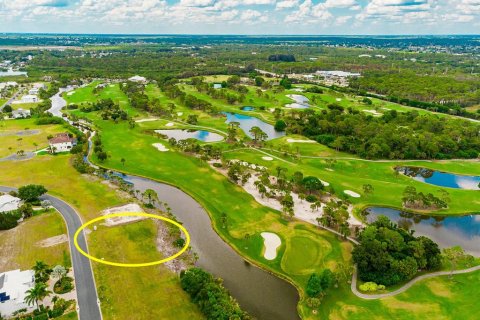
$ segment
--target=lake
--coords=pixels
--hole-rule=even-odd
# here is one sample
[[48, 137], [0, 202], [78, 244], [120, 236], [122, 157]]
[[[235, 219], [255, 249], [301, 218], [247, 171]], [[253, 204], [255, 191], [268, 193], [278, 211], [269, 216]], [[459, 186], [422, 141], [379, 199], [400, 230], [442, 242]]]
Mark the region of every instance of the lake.
[[476, 256], [480, 256], [480, 215], [452, 216], [428, 216], [417, 214], [408, 213], [395, 209], [379, 207], [372, 207], [365, 210], [368, 212], [367, 219], [369, 223], [375, 221], [379, 215], [384, 215], [388, 217], [393, 221], [402, 226], [408, 226], [408, 230], [415, 230], [415, 236], [427, 236], [437, 243], [442, 248], [456, 246], [460, 246], [467, 252]]
[[247, 135], [251, 138], [254, 136], [249, 132], [252, 127], [257, 126], [269, 136], [266, 140], [270, 140], [284, 136], [285, 136], [285, 132], [276, 131], [273, 126], [257, 118], [250, 116], [235, 113], [225, 112], [224, 113], [227, 117], [226, 123], [235, 122], [240, 122], [240, 127], [245, 133]]
[[155, 132], [165, 135], [169, 138], [175, 138], [178, 142], [178, 140], [195, 139], [206, 142], [216, 142], [221, 141], [224, 139], [222, 135], [204, 130], [190, 130], [173, 129], [169, 130], [155, 130]]
[[7, 76], [23, 76], [21, 75], [27, 76], [27, 72], [19, 71], [15, 71], [11, 68], [6, 71], [0, 71], [0, 77]]
[[418, 181], [438, 186], [458, 189], [473, 190], [480, 190], [479, 186], [480, 180], [480, 176], [475, 176], [461, 175], [433, 170], [425, 168], [417, 167], [410, 167], [407, 166], [403, 167], [397, 167], [396, 170], [401, 173]]
[[308, 98], [302, 95], [294, 94], [289, 94], [291, 95], [287, 95], [287, 97], [295, 101], [294, 103], [287, 104], [284, 106], [288, 108], [299, 109], [305, 109], [310, 107]]

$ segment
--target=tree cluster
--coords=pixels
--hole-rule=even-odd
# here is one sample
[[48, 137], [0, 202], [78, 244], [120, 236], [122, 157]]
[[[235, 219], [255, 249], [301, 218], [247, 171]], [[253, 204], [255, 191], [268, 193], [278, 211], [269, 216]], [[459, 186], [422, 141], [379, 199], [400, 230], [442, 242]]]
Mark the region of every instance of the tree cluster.
[[354, 249], [352, 253], [353, 260], [357, 265], [359, 278], [363, 281], [381, 284], [388, 286], [407, 281], [413, 278], [420, 271], [431, 271], [439, 268], [441, 264], [441, 253], [437, 244], [427, 237], [416, 237], [411, 233], [399, 227], [384, 216], [379, 216], [376, 221], [369, 225], [358, 236], [359, 244]]
[[192, 268], [181, 272], [180, 279], [181, 287], [189, 294], [193, 302], [198, 305], [198, 306], [207, 319], [228, 320], [236, 319], [243, 320], [248, 320], [252, 318], [244, 311], [241, 309], [239, 305], [223, 286], [220, 279], [216, 279], [210, 274], [199, 268]]

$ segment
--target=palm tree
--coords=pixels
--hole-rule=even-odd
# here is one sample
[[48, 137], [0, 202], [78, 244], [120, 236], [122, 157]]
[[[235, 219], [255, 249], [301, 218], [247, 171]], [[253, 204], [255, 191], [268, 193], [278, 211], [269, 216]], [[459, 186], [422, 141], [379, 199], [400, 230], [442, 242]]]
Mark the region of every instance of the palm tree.
[[35, 272], [35, 275], [37, 276], [43, 277], [46, 273], [47, 269], [48, 271], [48, 266], [45, 262], [37, 260], [32, 268]]
[[39, 309], [39, 304], [38, 302], [49, 296], [52, 292], [47, 289], [47, 285], [46, 284], [41, 282], [37, 282], [34, 287], [26, 291], [27, 296], [26, 294], [24, 301], [29, 305], [31, 305], [35, 304], [37, 308], [38, 311]]

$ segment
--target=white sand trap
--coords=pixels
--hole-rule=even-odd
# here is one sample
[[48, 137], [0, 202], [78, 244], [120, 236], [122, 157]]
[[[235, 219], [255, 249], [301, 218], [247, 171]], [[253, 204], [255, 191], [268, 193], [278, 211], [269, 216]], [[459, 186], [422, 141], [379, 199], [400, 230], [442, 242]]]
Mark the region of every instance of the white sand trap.
[[316, 141], [310, 140], [293, 139], [292, 139], [287, 139], [287, 142], [292, 143], [316, 143]]
[[262, 232], [261, 235], [264, 239], [265, 252], [264, 253], [264, 258], [268, 260], [272, 260], [276, 258], [277, 254], [277, 250], [278, 248], [281, 244], [281, 240], [279, 236], [273, 233], [267, 232]]
[[352, 197], [356, 198], [360, 198], [361, 196], [361, 195], [353, 191], [349, 190], [344, 190], [344, 193]]
[[334, 170], [330, 168], [326, 168], [325, 170], [332, 172], [334, 172]]
[[338, 102], [341, 102], [343, 100], [340, 98], [336, 98], [337, 103]]
[[171, 127], [175, 125], [174, 123], [170, 122], [165, 125], [167, 127]]
[[179, 116], [182, 116], [183, 114], [183, 112], [177, 112], [178, 117]]
[[262, 157], [263, 160], [268, 161], [272, 161], [273, 159], [274, 158], [267, 156]]
[[68, 92], [67, 95], [70, 96], [74, 94], [76, 92], [74, 91], [70, 91], [72, 92]]
[[155, 144], [151, 144], [156, 148], [157, 148], [158, 151], [163, 152], [169, 151], [169, 149], [165, 147], [162, 143], [153, 143]]
[[140, 119], [135, 121], [136, 123], [147, 122], [156, 121], [159, 119], [155, 118], [148, 118], [144, 119]]
[[37, 242], [36, 245], [36, 246], [41, 247], [51, 247], [68, 241], [68, 239], [67, 235], [63, 234], [62, 235], [51, 237]]
[[114, 84], [110, 84], [112, 85], [109, 85], [109, 87], [113, 87], [112, 88], [116, 86]]
[[363, 111], [367, 113], [369, 113], [377, 117], [384, 115], [381, 113], [379, 113], [375, 110], [368, 110], [364, 109]]
[[328, 187], [330, 184], [328, 182], [321, 180], [320, 180], [322, 184], [323, 185]]
[[[144, 212], [142, 208], [138, 204], [132, 203], [122, 206], [109, 208], [103, 211], [102, 210], [102, 215], [106, 215], [115, 213], [132, 212]], [[128, 216], [124, 216], [126, 217], [121, 217], [109, 218], [105, 220], [107, 226], [113, 226], [130, 223], [146, 219], [144, 217]]]

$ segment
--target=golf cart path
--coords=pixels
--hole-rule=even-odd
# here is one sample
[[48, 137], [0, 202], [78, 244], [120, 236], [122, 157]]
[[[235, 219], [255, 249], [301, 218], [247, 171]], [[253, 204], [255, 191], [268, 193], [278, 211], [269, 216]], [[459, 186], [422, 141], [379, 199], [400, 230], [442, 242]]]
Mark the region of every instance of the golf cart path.
[[[47, 194], [39, 198], [50, 201], [52, 205], [63, 217], [67, 226], [71, 256], [77, 293], [77, 309], [79, 320], [101, 320], [102, 316], [100, 308], [98, 296], [94, 279], [90, 260], [81, 254], [76, 248], [73, 241], [74, 235], [76, 231], [83, 224], [80, 215], [67, 203], [60, 199]], [[78, 241], [79, 245], [84, 251], [88, 253], [88, 249], [85, 236], [82, 231], [78, 237]], [[0, 192], [5, 192], [16, 191], [16, 188], [0, 186]]]
[[352, 278], [351, 287], [352, 292], [358, 297], [364, 299], [371, 300], [378, 299], [395, 296], [406, 291], [416, 283], [423, 280], [440, 276], [454, 275], [463, 274], [474, 272], [480, 270], [480, 265], [468, 269], [449, 271], [440, 271], [422, 275], [415, 278], [410, 281], [400, 288], [394, 291], [386, 293], [378, 294], [365, 294], [358, 291], [357, 286], [357, 269], [355, 266]]

